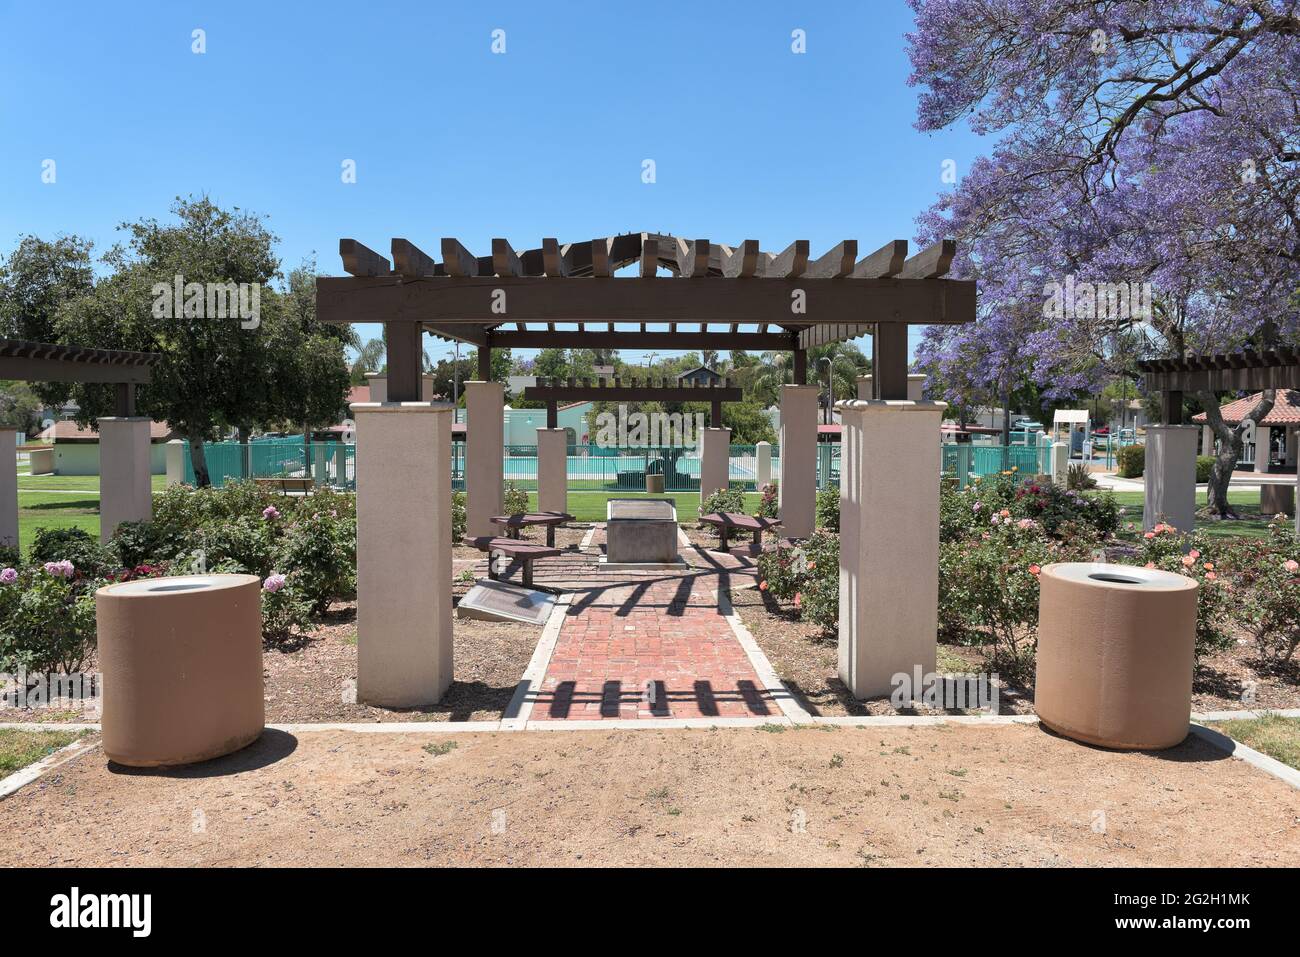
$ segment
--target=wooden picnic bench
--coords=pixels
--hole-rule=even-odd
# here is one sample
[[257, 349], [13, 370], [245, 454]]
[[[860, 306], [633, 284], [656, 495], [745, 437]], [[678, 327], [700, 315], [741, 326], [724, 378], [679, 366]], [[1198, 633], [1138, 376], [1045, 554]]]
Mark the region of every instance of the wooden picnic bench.
[[296, 491], [308, 495], [314, 487], [314, 479], [307, 477], [258, 477], [253, 481], [260, 486], [279, 489], [282, 493], [287, 495], [291, 491]]
[[779, 520], [748, 515], [743, 513], [725, 512], [714, 512], [701, 516], [700, 523], [716, 527], [720, 538], [719, 551], [729, 551], [729, 535], [734, 530], [752, 533], [755, 550], [762, 550], [762, 534], [780, 525]]
[[523, 583], [525, 587], [533, 588], [533, 563], [536, 559], [561, 555], [563, 551], [558, 548], [527, 542], [516, 538], [504, 537], [481, 536], [471, 540], [470, 544], [488, 554], [488, 563], [489, 579], [499, 580], [493, 564], [493, 557], [497, 552], [523, 564]]
[[548, 547], [555, 547], [555, 527], [574, 520], [574, 516], [565, 512], [544, 511], [538, 512], [492, 516], [490, 522], [504, 527], [506, 537], [519, 540], [522, 528], [533, 526], [546, 526], [546, 543]]

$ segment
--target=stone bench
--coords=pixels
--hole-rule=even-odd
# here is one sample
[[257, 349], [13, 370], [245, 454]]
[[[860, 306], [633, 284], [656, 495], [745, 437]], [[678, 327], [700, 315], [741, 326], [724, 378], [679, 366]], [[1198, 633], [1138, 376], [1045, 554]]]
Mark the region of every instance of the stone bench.
[[710, 525], [717, 529], [720, 539], [719, 551], [729, 551], [729, 535], [734, 530], [752, 533], [754, 550], [762, 551], [762, 534], [780, 525], [780, 520], [747, 515], [743, 513], [725, 512], [716, 512], [703, 515], [700, 519], [701, 524]]
[[513, 560], [519, 560], [523, 566], [523, 583], [525, 587], [533, 588], [533, 563], [536, 559], [561, 555], [563, 550], [555, 547], [545, 546], [513, 538], [504, 537], [482, 536], [469, 541], [472, 546], [488, 554], [488, 570], [490, 580], [499, 580], [493, 564], [493, 554], [502, 554]]
[[268, 478], [255, 478], [254, 482], [259, 486], [277, 489], [286, 495], [293, 491], [299, 492], [303, 494], [309, 494], [314, 487], [314, 479], [298, 477], [270, 477]]

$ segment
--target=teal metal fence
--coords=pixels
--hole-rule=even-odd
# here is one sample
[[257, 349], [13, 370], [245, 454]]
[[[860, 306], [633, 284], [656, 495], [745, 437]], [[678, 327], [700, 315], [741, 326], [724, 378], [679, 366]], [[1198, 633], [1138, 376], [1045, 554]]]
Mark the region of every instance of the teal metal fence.
[[[219, 487], [228, 481], [249, 478], [311, 477], [319, 484], [350, 490], [355, 488], [355, 447], [334, 441], [309, 443], [299, 438], [273, 439], [243, 443], [204, 443], [204, 458], [212, 485]], [[184, 481], [193, 484], [195, 479], [191, 449], [187, 443], [183, 450]]]
[[972, 478], [996, 474], [1013, 469], [1019, 473], [1027, 475], [1040, 474], [1047, 471], [1046, 463], [1042, 461], [1045, 451], [1033, 446], [1017, 445], [982, 445], [962, 443], [942, 445], [942, 470], [944, 474], [954, 476], [962, 487]]

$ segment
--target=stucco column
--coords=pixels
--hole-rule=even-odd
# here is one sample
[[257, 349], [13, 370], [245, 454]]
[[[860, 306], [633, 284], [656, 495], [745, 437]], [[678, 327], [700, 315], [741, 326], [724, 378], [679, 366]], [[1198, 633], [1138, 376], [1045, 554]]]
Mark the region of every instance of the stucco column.
[[185, 441], [178, 439], [174, 439], [166, 443], [165, 452], [166, 486], [170, 486], [184, 483], [184, 455]]
[[151, 480], [150, 419], [143, 417], [106, 417], [97, 420], [100, 443], [100, 506], [101, 542], [108, 542], [119, 523], [126, 521], [148, 521], [152, 516]]
[[1215, 454], [1215, 441], [1213, 431], [1209, 425], [1203, 425], [1201, 432], [1201, 445], [1200, 454], [1206, 456], [1210, 456]]
[[496, 382], [470, 381], [463, 384], [465, 390], [467, 421], [466, 462], [465, 466], [467, 537], [492, 536], [500, 533], [500, 529], [490, 521], [491, 517], [501, 514], [503, 507], [503, 453], [504, 384]]
[[[370, 389], [369, 398], [371, 403], [381, 403], [387, 401], [387, 375], [380, 373], [366, 373], [365, 376]], [[422, 401], [432, 401], [433, 391], [433, 376], [427, 373], [422, 376], [421, 385], [421, 393]]]
[[1051, 476], [1051, 450], [1052, 444], [1051, 437], [1045, 432], [1039, 432], [1036, 439], [1038, 466], [1038, 474]]
[[15, 546], [19, 545], [18, 530], [17, 438], [17, 427], [0, 426], [0, 546]]
[[819, 387], [811, 385], [782, 385], [780, 389], [780, 480], [778, 488], [779, 513], [784, 536], [794, 538], [808, 538], [814, 531], [817, 466], [817, 422]]
[[541, 511], [567, 512], [567, 431], [562, 428], [538, 428], [536, 432], [537, 438], [537, 460], [538, 506]]
[[940, 444], [937, 436], [946, 406], [945, 402], [860, 400], [840, 403], [842, 431], [840, 505], [839, 677], [858, 699], [890, 694], [894, 675], [920, 669], [922, 675], [935, 671], [937, 634]]
[[1269, 469], [1269, 462], [1271, 455], [1272, 427], [1257, 426], [1255, 432], [1256, 437], [1254, 471], [1258, 473], [1267, 473]]
[[765, 441], [761, 441], [755, 446], [756, 466], [756, 488], [760, 490], [765, 485], [770, 483], [772, 473], [771, 468], [772, 448], [771, 444]]
[[1070, 455], [1070, 447], [1068, 443], [1058, 442], [1051, 445], [1049, 456], [1050, 474], [1053, 482], [1059, 484], [1065, 484], [1067, 480]]
[[403, 708], [433, 704], [441, 698], [453, 679], [451, 555], [451, 406], [440, 403], [356, 403], [351, 408], [356, 427], [357, 589], [357, 701], [377, 706]]
[[729, 484], [729, 457], [731, 429], [709, 427], [701, 431], [701, 476], [700, 497], [701, 503], [715, 491], [727, 489]]
[[328, 444], [323, 441], [318, 441], [313, 444], [314, 472], [314, 481], [316, 485], [325, 485], [329, 483], [327, 454], [329, 450]]
[[1191, 425], [1149, 425], [1147, 429], [1144, 472], [1145, 476], [1144, 529], [1150, 530], [1159, 522], [1169, 523], [1181, 532], [1189, 533], [1194, 529], [1196, 498], [1195, 462], [1199, 429]]

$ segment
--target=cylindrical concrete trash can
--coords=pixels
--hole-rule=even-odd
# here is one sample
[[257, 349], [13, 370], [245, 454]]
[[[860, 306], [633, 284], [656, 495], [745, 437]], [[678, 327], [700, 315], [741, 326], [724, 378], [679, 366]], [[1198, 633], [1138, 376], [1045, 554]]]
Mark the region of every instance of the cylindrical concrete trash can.
[[250, 744], [263, 733], [265, 716], [262, 661], [260, 580], [254, 575], [215, 574], [147, 579], [105, 586], [96, 592], [98, 656], [105, 686], [102, 710], [102, 744], [109, 759], [122, 765], [146, 767], [188, 764], [226, 755]]
[[646, 492], [654, 494], [663, 494], [665, 489], [665, 478], [663, 474], [646, 474]]
[[1197, 582], [1189, 577], [1160, 570], [1102, 563], [1058, 563], [1041, 568], [1035, 707], [1042, 725], [1082, 742], [1110, 748], [1153, 750], [1177, 746], [1189, 732], [1197, 610]]

